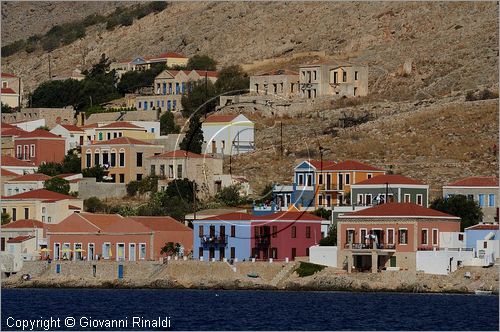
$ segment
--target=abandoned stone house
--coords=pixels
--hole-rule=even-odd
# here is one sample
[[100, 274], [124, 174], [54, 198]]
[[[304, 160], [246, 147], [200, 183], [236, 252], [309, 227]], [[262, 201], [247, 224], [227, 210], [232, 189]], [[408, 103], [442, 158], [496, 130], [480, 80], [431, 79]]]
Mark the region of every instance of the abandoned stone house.
[[299, 73], [297, 72], [285, 69], [277, 69], [262, 74], [250, 76], [250, 93], [260, 95], [269, 95], [267, 94], [277, 95], [285, 97], [291, 97], [299, 95]]

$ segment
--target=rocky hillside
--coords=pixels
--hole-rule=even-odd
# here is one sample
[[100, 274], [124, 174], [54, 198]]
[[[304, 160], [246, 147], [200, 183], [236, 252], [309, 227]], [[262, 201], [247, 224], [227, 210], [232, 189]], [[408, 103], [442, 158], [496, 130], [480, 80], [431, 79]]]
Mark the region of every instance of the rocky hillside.
[[[157, 54], [164, 51], [178, 51], [190, 56], [196, 53], [206, 53], [217, 59], [221, 65], [250, 62], [261, 59], [285, 56], [307, 51], [325, 51], [338, 57], [355, 59], [370, 64], [370, 89], [373, 95], [393, 99], [418, 99], [445, 96], [454, 91], [462, 91], [480, 86], [490, 86], [498, 82], [498, 6], [496, 2], [438, 3], [398, 2], [346, 3], [330, 2], [305, 3], [251, 2], [232, 3], [226, 2], [202, 3], [174, 2], [163, 12], [145, 17], [130, 26], [108, 31], [102, 26], [88, 29], [86, 38], [52, 52], [52, 73], [66, 72], [83, 63], [87, 65], [98, 60], [103, 52], [113, 58], [121, 59], [143, 54]], [[48, 77], [47, 57], [39, 52], [18, 54], [4, 60], [5, 69], [21, 75], [28, 87], [34, 87]], [[38, 32], [40, 14], [26, 19], [25, 31]], [[19, 19], [15, 13], [6, 12], [2, 25], [7, 26]], [[56, 8], [62, 7], [61, 12], [68, 11], [68, 3], [53, 3]], [[405, 64], [408, 71], [401, 71]]]
[[111, 12], [118, 6], [130, 5], [130, 2], [112, 1], [60, 2], [38, 1], [24, 1], [18, 2], [10, 1], [1, 3], [2, 27], [1, 32], [2, 46], [17, 40], [27, 38], [35, 34], [43, 34], [56, 24], [66, 23], [82, 19], [89, 15], [97, 13], [102, 14], [106, 14]]

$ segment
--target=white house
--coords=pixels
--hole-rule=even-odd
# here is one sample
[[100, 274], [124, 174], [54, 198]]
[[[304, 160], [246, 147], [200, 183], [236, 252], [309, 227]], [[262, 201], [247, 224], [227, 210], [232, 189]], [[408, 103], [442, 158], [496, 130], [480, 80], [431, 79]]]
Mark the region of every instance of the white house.
[[44, 188], [44, 182], [52, 177], [44, 174], [38, 173], [33, 174], [28, 174], [20, 176], [4, 182], [4, 192], [6, 196], [10, 196], [19, 194], [25, 192]]
[[243, 115], [239, 115], [212, 115], [206, 118], [202, 124], [202, 128], [204, 139], [205, 154], [213, 154], [234, 155], [254, 151], [255, 147], [254, 140], [254, 123]]
[[54, 134], [62, 137], [66, 139], [66, 152], [70, 150], [78, 147], [82, 145], [84, 139], [85, 133], [83, 129], [75, 125], [61, 124], [57, 124], [50, 132]]
[[38, 119], [20, 122], [15, 123], [11, 124], [23, 130], [30, 132], [40, 127], [46, 126], [46, 122], [44, 118], [40, 118], [42, 119]]
[[160, 122], [158, 121], [127, 121], [135, 125], [146, 129], [148, 133], [150, 133], [154, 134], [155, 139], [160, 137]]
[[35, 173], [37, 169], [37, 168], [33, 163], [21, 160], [18, 159], [8, 155], [2, 155], [1, 158], [1, 167], [4, 169], [17, 174], [21, 175], [31, 173]]

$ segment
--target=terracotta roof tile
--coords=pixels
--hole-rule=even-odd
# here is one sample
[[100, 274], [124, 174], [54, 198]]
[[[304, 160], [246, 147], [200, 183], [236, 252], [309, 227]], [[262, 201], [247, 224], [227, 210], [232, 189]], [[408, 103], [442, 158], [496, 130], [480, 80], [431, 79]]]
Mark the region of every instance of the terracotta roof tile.
[[383, 170], [370, 165], [366, 164], [356, 161], [351, 160], [347, 160], [345, 161], [339, 162], [335, 164], [336, 165], [332, 167], [332, 170], [343, 170], [350, 171], [348, 170], [365, 171], [383, 171]]
[[83, 129], [75, 125], [71, 124], [59, 124], [63, 127], [69, 131], [76, 132], [83, 132]]
[[18, 159], [11, 156], [6, 155], [2, 155], [1, 158], [1, 162], [2, 166], [22, 167], [34, 167], [34, 165], [35, 164], [24, 161]]
[[232, 114], [234, 115], [211, 115], [206, 118], [203, 122], [207, 123], [226, 122], [230, 122], [239, 116], [236, 114]]
[[92, 123], [85, 125], [80, 128], [85, 129], [97, 128], [99, 127], [98, 123]]
[[1, 75], [1, 77], [11, 78], [15, 78], [18, 77], [13, 74], [7, 73], [6, 73], [2, 72]]
[[233, 213], [229, 213], [201, 219], [199, 220], [212, 220], [231, 221], [249, 221], [251, 220], [253, 216], [249, 214], [243, 213], [235, 212]]
[[166, 52], [156, 56], [152, 56], [144, 57], [145, 60], [164, 59], [165, 58], [187, 58], [187, 57], [179, 53], [173, 52]]
[[424, 185], [424, 183], [420, 181], [409, 178], [402, 175], [390, 174], [382, 175], [376, 176], [366, 180], [357, 183], [354, 185], [380, 185], [388, 183], [389, 184], [415, 185]]
[[296, 221], [300, 220], [305, 221], [320, 221], [324, 220], [320, 217], [303, 211], [284, 211], [286, 212], [281, 212], [260, 216], [253, 216], [252, 219], [254, 221]]
[[4, 177], [10, 176], [14, 176], [16, 177], [20, 175], [18, 174], [3, 168], [1, 168], [1, 176]]
[[387, 204], [382, 204], [369, 208], [355, 212], [347, 213], [338, 217], [340, 218], [359, 217], [429, 217], [450, 218], [457, 219], [458, 217], [439, 211], [428, 208], [423, 207], [419, 205], [412, 203], [385, 203]]
[[9, 128], [3, 129], [3, 127], [1, 131], [1, 135], [2, 137], [9, 136], [19, 136], [27, 132], [22, 129], [17, 127], [12, 127], [14, 128]]
[[46, 130], [40, 129], [36, 129], [33, 131], [29, 132], [25, 132], [19, 135], [18, 138], [51, 138], [64, 139]]
[[17, 94], [16, 91], [15, 91], [11, 88], [1, 88], [1, 93], [4, 94]]
[[317, 160], [308, 160], [308, 162], [318, 170], [328, 170], [332, 169], [335, 165], [335, 162], [326, 160], [321, 161]]
[[34, 238], [34, 236], [28, 235], [26, 236], [19, 236], [8, 240], [7, 243], [21, 243], [27, 240]]
[[218, 77], [218, 73], [217, 71], [213, 71], [197, 70], [191, 70], [195, 72], [200, 76], [203, 77], [207, 76], [208, 77]]
[[176, 158], [212, 158], [209, 156], [195, 153], [191, 152], [187, 152], [183, 150], [174, 150], [176, 151], [172, 151], [161, 154], [154, 156], [148, 158], [151, 159], [157, 159]]
[[34, 173], [30, 174], [26, 174], [21, 176], [19, 176], [9, 181], [24, 181], [28, 182], [33, 181], [44, 181], [50, 179], [51, 177], [45, 174], [39, 173]]
[[143, 141], [134, 138], [126, 137], [118, 137], [120, 138], [115, 138], [110, 140], [104, 141], [99, 141], [94, 143], [94, 145], [130, 145], [134, 144], [139, 145], [151, 145], [153, 144]]
[[133, 124], [129, 122], [123, 121], [118, 121], [120, 122], [115, 122], [105, 125], [99, 128], [129, 128], [140, 129], [144, 129], [144, 128]]
[[45, 200], [56, 201], [60, 200], [71, 199], [76, 199], [72, 196], [66, 195], [51, 191], [44, 189], [38, 189], [6, 197], [2, 197], [3, 200], [13, 200], [24, 199]]
[[145, 226], [152, 230], [157, 231], [193, 231], [188, 227], [182, 223], [170, 217], [166, 216], [157, 217], [143, 216], [132, 216], [128, 218], [140, 223]]
[[11, 124], [3, 122], [1, 122], [1, 127], [2, 131], [4, 129], [8, 129], [17, 128], [17, 127]]
[[32, 219], [19, 219], [19, 220], [12, 222], [9, 223], [5, 225], [2, 225], [2, 228], [44, 228], [44, 224], [40, 221]]
[[462, 179], [447, 185], [447, 186], [456, 187], [498, 187], [499, 185], [499, 178], [494, 176], [479, 176], [475, 177], [470, 177]]
[[499, 224], [479, 224], [475, 225], [465, 228], [465, 230], [499, 230]]

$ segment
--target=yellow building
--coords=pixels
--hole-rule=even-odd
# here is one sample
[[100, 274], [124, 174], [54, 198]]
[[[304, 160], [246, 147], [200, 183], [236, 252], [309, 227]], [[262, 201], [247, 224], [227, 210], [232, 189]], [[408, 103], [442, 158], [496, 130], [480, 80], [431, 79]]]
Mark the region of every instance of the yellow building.
[[1, 72], [1, 103], [9, 106], [13, 108], [17, 108], [21, 105], [22, 87], [21, 79], [13, 74], [5, 73]]
[[148, 174], [146, 170], [146, 159], [153, 156], [163, 153], [163, 146], [159, 145], [155, 145], [130, 137], [118, 137], [110, 140], [102, 141], [97, 141], [82, 148], [82, 169], [94, 167], [96, 165], [100, 165], [106, 169], [107, 173], [106, 179], [112, 182], [119, 183], [128, 183], [134, 180], [138, 181]]
[[155, 135], [147, 131], [147, 129], [133, 124], [129, 122], [122, 121], [118, 122], [114, 122], [109, 124], [94, 128], [96, 141], [104, 141], [122, 137], [128, 137], [137, 139], [142, 140], [154, 139]]

